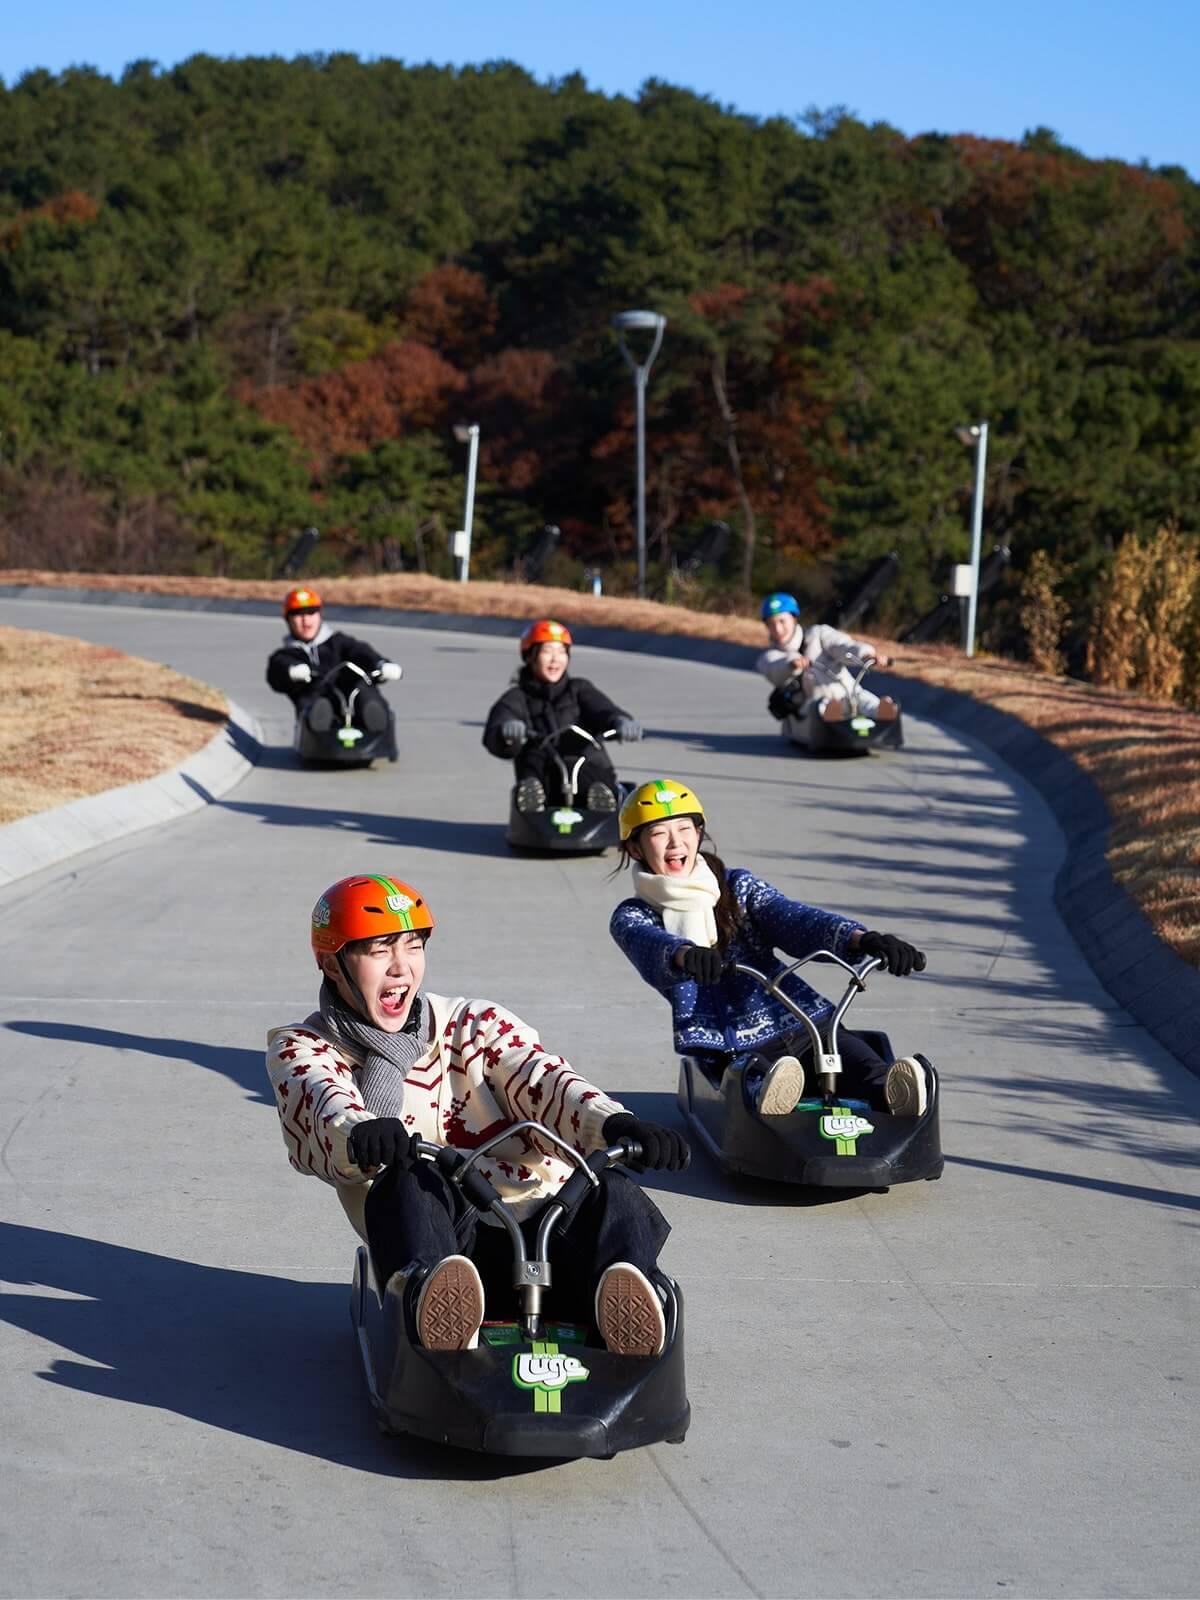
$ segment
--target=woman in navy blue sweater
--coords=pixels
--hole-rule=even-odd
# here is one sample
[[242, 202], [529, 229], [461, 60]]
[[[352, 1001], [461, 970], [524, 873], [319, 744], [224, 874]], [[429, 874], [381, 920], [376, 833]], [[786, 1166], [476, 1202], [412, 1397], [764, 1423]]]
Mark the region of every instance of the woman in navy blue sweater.
[[[622, 862], [632, 864], [635, 895], [618, 904], [609, 923], [612, 936], [642, 977], [670, 1001], [676, 1051], [713, 1058], [746, 1057], [745, 1080], [761, 1115], [786, 1115], [803, 1095], [804, 1071], [799, 1056], [809, 1037], [792, 1013], [752, 979], [731, 970], [733, 962], [749, 965], [774, 978], [783, 970], [776, 947], [798, 958], [825, 948], [846, 958], [880, 955], [890, 973], [902, 976], [925, 968], [924, 953], [892, 935], [872, 932], [851, 918], [790, 899], [746, 869], [727, 869], [714, 852], [700, 849], [707, 839], [703, 809], [694, 793], [672, 780], [652, 780], [629, 796], [620, 815]], [[843, 1027], [838, 1038], [847, 1078], [869, 1101], [895, 1115], [921, 1116], [926, 1106], [926, 1075], [915, 1056], [886, 1063], [866, 1041]], [[822, 1031], [834, 1006], [794, 973], [781, 986]]]

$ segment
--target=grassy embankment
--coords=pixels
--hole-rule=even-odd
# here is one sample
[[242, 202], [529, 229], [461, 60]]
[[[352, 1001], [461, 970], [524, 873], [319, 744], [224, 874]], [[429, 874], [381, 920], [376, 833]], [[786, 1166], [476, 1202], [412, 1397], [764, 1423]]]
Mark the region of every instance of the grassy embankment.
[[183, 761], [209, 741], [227, 716], [226, 701], [218, 692], [158, 664], [127, 656], [114, 649], [44, 633], [0, 627], [0, 679], [6, 692], [0, 702], [0, 825], [80, 798], [152, 776]]
[[[1200, 715], [1125, 692], [1100, 689], [1075, 680], [1049, 677], [1012, 662], [987, 659], [968, 663], [950, 646], [890, 646], [899, 673], [964, 691], [1021, 719], [1067, 753], [1091, 776], [1105, 797], [1113, 820], [1108, 859], [1114, 875], [1142, 907], [1159, 934], [1190, 962], [1200, 966]], [[465, 585], [414, 575], [320, 580], [326, 606], [375, 605], [405, 609], [528, 617], [535, 611], [572, 623], [617, 626], [758, 645], [762, 626], [754, 619], [696, 612], [647, 601], [595, 597], [575, 591], [485, 581]], [[0, 582], [278, 600], [282, 586], [278, 582], [0, 571]], [[105, 775], [93, 789], [130, 779]]]

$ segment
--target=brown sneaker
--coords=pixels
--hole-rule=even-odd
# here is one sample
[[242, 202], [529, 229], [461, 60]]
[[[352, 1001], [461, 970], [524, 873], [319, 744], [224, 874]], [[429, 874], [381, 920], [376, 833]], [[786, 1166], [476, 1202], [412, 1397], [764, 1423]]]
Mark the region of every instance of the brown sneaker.
[[476, 1348], [485, 1305], [483, 1284], [477, 1269], [471, 1259], [455, 1254], [438, 1262], [421, 1285], [416, 1308], [416, 1320], [419, 1341], [424, 1348], [446, 1351]]
[[619, 1262], [607, 1268], [599, 1281], [595, 1301], [596, 1322], [609, 1353], [631, 1356], [651, 1357], [661, 1353], [665, 1343], [666, 1325], [662, 1302], [650, 1280], [636, 1267], [629, 1263]]
[[926, 1073], [920, 1061], [913, 1057], [903, 1057], [894, 1062], [888, 1070], [885, 1081], [885, 1096], [889, 1112], [894, 1116], [918, 1118], [924, 1114], [928, 1102]]
[[789, 1114], [803, 1095], [805, 1078], [804, 1069], [799, 1059], [793, 1055], [785, 1055], [778, 1058], [767, 1070], [759, 1087], [756, 1099], [756, 1109], [761, 1116], [781, 1116]]

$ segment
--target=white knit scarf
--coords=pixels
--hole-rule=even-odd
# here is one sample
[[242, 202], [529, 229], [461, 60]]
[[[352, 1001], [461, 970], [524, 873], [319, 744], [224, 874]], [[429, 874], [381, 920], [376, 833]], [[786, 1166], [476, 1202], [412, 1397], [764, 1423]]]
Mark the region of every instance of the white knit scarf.
[[716, 877], [704, 856], [698, 854], [691, 875], [686, 879], [649, 873], [635, 864], [632, 877], [636, 894], [659, 911], [666, 931], [684, 938], [697, 945], [708, 948], [715, 946], [718, 936], [715, 909], [720, 896], [720, 887]]

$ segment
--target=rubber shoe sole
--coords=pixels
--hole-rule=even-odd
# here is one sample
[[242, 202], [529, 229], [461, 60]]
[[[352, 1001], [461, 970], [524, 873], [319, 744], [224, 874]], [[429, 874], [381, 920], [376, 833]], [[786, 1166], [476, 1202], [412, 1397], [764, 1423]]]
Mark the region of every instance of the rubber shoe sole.
[[782, 1116], [790, 1113], [803, 1095], [805, 1076], [802, 1064], [795, 1056], [787, 1055], [781, 1057], [769, 1067], [763, 1079], [757, 1097], [756, 1108], [760, 1116]]
[[388, 722], [386, 707], [378, 701], [373, 700], [367, 702], [362, 712], [362, 722], [366, 731], [373, 734], [383, 733], [386, 729]]
[[455, 1255], [444, 1259], [437, 1264], [421, 1286], [416, 1309], [416, 1320], [419, 1343], [427, 1349], [446, 1351], [476, 1348], [485, 1307], [483, 1283], [474, 1263], [465, 1256]]
[[617, 798], [613, 790], [608, 786], [602, 783], [592, 783], [588, 789], [586, 799], [586, 809], [596, 812], [613, 812], [617, 810]]
[[517, 785], [515, 802], [518, 812], [522, 814], [531, 814], [545, 810], [546, 798], [544, 787], [538, 779], [524, 779]]
[[609, 1353], [626, 1356], [653, 1357], [661, 1352], [665, 1343], [666, 1325], [662, 1303], [652, 1283], [638, 1268], [628, 1263], [615, 1263], [604, 1271], [598, 1284], [595, 1302], [596, 1323]]
[[928, 1102], [926, 1073], [919, 1060], [913, 1057], [900, 1058], [889, 1068], [885, 1082], [885, 1096], [889, 1112], [894, 1116], [918, 1118], [925, 1114]]

